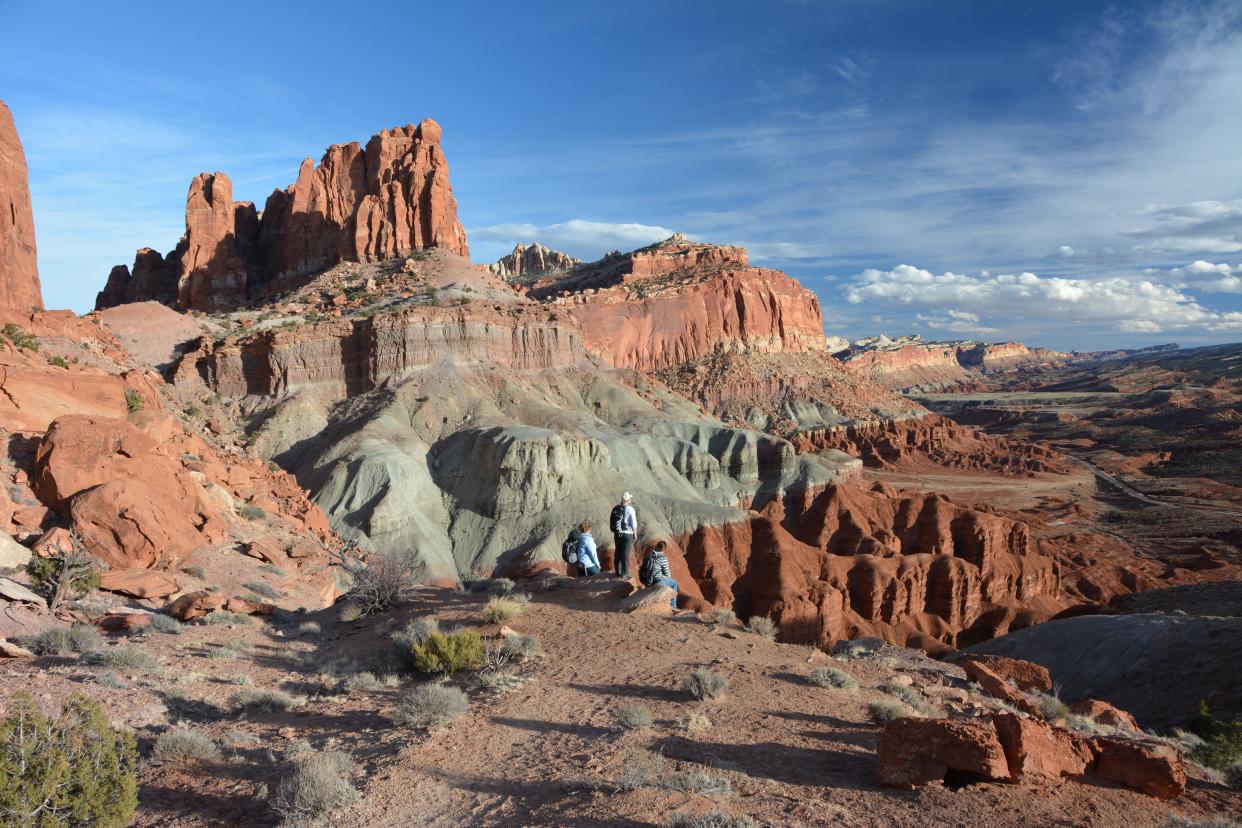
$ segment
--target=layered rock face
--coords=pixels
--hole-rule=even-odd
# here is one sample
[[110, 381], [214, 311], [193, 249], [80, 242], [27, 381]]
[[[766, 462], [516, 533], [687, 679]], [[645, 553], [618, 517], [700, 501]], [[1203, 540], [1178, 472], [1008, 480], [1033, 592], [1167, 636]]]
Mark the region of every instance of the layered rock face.
[[1071, 358], [1069, 354], [1038, 348], [1031, 348], [1022, 343], [1010, 342], [992, 344], [968, 341], [926, 342], [918, 335], [890, 339], [884, 336], [854, 341], [849, 347], [837, 352], [837, 356], [864, 375], [889, 388], [902, 390], [929, 389], [962, 385], [978, 379], [980, 374], [1062, 362]]
[[96, 301], [97, 310], [125, 302], [149, 300], [173, 303], [181, 310], [219, 310], [237, 307], [254, 295], [283, 291], [298, 286], [308, 274], [345, 260], [376, 261], [438, 246], [468, 257], [467, 237], [458, 219], [438, 123], [428, 119], [419, 124], [380, 131], [362, 148], [357, 142], [329, 147], [318, 166], [306, 158], [293, 185], [271, 194], [261, 215], [250, 202], [233, 202], [231, 182], [222, 172], [200, 174], [192, 181], [187, 199], [186, 232], [178, 246], [164, 258], [149, 248], [140, 249], [131, 270], [123, 265], [114, 268]]
[[549, 249], [540, 243], [536, 242], [529, 245], [516, 244], [512, 253], [487, 266], [489, 270], [496, 275], [510, 280], [523, 281], [537, 278], [552, 271], [564, 271], [581, 264], [581, 260], [572, 257], [562, 252]]
[[818, 298], [795, 280], [778, 271], [750, 267], [745, 249], [693, 243], [677, 235], [664, 242], [627, 254], [614, 254], [561, 276], [535, 282], [529, 289], [529, 295], [566, 309], [582, 327], [589, 349], [617, 367], [656, 372], [719, 352], [799, 353], [824, 350], [823, 320]]
[[275, 330], [224, 342], [204, 340], [199, 349], [183, 360], [174, 379], [179, 386], [204, 382], [217, 392], [231, 396], [288, 394], [308, 390], [322, 391], [332, 398], [343, 399], [400, 381], [436, 362], [472, 363], [517, 370], [555, 369], [573, 366], [585, 358], [581, 335], [576, 327], [554, 321], [540, 308], [520, 305], [485, 305], [478, 303], [467, 308], [411, 307], [398, 312], [358, 319], [343, 319], [286, 330]]
[[1046, 618], [1061, 609], [1059, 566], [1034, 548], [1027, 525], [1011, 518], [959, 506], [940, 496], [902, 494], [878, 485], [868, 491], [848, 483], [820, 489], [799, 489], [772, 500], [746, 522], [699, 529], [679, 540], [670, 561], [692, 580], [707, 603], [732, 607], [740, 616], [763, 615], [778, 620], [785, 640], [813, 642], [826, 647], [841, 639], [876, 635], [894, 643], [940, 652], [953, 648], [957, 636], [997, 607], [1040, 607]]
[[36, 255], [36, 243], [28, 183], [28, 172], [24, 153], [11, 113], [6, 105], [0, 100], [0, 310], [8, 309], [22, 311], [39, 310], [43, 307]]

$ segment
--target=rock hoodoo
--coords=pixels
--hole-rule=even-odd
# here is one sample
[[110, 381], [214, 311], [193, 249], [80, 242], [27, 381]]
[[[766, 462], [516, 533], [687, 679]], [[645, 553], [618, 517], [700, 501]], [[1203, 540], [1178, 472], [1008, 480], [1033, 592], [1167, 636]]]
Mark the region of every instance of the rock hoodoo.
[[517, 244], [511, 253], [487, 266], [490, 271], [500, 277], [516, 281], [524, 281], [539, 277], [552, 271], [565, 271], [583, 263], [581, 261], [565, 253], [550, 249], [538, 242], [527, 245]]
[[420, 124], [384, 130], [372, 136], [364, 149], [358, 142], [330, 146], [317, 167], [309, 157], [303, 161], [296, 181], [286, 189], [274, 191], [260, 214], [250, 202], [233, 202], [230, 179], [221, 172], [200, 174], [191, 182], [186, 209], [186, 231], [177, 247], [165, 257], [148, 247], [139, 250], [132, 269], [123, 265], [114, 267], [96, 301], [97, 310], [127, 302], [157, 300], [184, 310], [217, 310], [234, 308], [256, 295], [296, 288], [306, 275], [341, 261], [376, 261], [438, 246], [468, 257], [467, 237], [458, 219], [438, 123], [429, 119]]
[[28, 181], [28, 172], [24, 153], [10, 109], [0, 100], [0, 309], [14, 309], [23, 311], [40, 310], [43, 306], [36, 257], [36, 244]]

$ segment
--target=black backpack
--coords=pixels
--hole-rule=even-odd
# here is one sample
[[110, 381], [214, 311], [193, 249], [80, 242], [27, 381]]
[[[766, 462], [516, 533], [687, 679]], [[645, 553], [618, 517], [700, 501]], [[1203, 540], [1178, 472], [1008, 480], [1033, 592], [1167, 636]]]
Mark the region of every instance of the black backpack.
[[654, 583], [657, 576], [658, 568], [655, 561], [655, 555], [648, 553], [645, 557], [639, 571], [639, 578], [641, 583], [645, 586], [650, 586]]
[[625, 515], [625, 507], [621, 504], [614, 506], [610, 514], [609, 524], [613, 533], [620, 534], [626, 527], [622, 526]]
[[571, 535], [562, 543], [562, 557], [565, 562], [572, 564], [577, 563], [577, 553], [578, 539]]

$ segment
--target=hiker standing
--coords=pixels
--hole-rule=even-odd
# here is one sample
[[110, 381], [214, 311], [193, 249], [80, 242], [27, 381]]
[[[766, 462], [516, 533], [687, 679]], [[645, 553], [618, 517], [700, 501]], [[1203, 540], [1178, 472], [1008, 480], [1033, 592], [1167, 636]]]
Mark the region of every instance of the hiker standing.
[[600, 573], [600, 565], [595, 541], [591, 533], [592, 525], [589, 521], [584, 521], [578, 525], [579, 537], [576, 552], [576, 565], [581, 576], [594, 575]]
[[615, 505], [610, 515], [610, 527], [614, 535], [615, 552], [614, 569], [616, 574], [630, 580], [630, 560], [637, 533], [637, 523], [632, 494], [628, 491], [623, 493], [621, 504]]
[[671, 588], [675, 593], [671, 601], [673, 609], [677, 609], [677, 594], [679, 586], [676, 580], [672, 579], [668, 560], [665, 554], [666, 542], [661, 540], [648, 550], [639, 571], [640, 580], [644, 586], [662, 585]]

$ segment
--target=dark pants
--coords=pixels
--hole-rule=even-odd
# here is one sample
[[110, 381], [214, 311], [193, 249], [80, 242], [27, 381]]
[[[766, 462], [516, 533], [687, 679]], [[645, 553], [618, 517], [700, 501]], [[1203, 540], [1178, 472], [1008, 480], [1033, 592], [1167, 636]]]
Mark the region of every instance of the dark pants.
[[589, 566], [585, 566], [581, 564], [577, 564], [576, 567], [581, 578], [582, 577], [599, 574], [600, 570], [599, 567], [593, 565]]
[[631, 555], [635, 539], [634, 535], [626, 534], [614, 534], [615, 551], [614, 556], [614, 569], [615, 573], [628, 579], [630, 578]]

